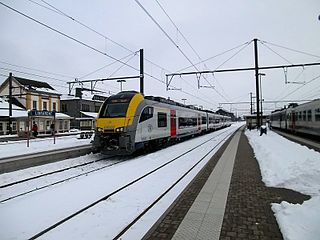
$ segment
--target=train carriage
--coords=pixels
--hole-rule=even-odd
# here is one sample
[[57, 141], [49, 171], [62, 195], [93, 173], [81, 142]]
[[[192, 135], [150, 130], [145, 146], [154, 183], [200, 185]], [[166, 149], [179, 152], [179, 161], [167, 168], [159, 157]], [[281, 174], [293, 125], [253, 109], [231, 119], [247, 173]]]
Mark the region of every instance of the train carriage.
[[270, 117], [271, 123], [271, 127], [276, 128], [295, 133], [300, 133], [307, 134], [315, 136], [320, 136], [320, 99], [317, 99], [310, 102], [305, 103], [300, 105], [296, 104], [290, 104], [288, 108], [279, 110], [272, 112]]
[[[138, 92], [130, 91], [125, 91], [109, 97], [103, 104], [100, 109], [96, 123], [96, 130], [93, 145], [95, 151], [100, 151], [110, 154], [130, 154], [139, 149], [161, 144], [165, 142], [172, 141], [185, 137], [203, 133], [229, 125], [230, 118], [226, 118], [224, 122], [221, 116], [211, 112], [201, 111], [200, 109], [188, 108], [186, 106], [164, 98], [148, 96], [145, 97]], [[210, 124], [210, 119], [215, 120]]]

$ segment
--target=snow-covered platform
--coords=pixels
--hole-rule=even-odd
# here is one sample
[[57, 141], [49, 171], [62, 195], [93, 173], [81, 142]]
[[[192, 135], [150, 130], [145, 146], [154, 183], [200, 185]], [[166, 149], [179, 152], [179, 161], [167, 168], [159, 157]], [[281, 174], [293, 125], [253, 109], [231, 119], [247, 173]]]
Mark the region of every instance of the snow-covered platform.
[[[320, 153], [290, 141], [271, 131], [261, 136], [257, 130], [249, 131], [242, 128], [237, 132], [218, 158], [214, 168], [203, 185], [199, 187], [200, 180], [195, 179], [189, 186], [157, 225], [146, 235], [145, 239], [263, 239], [316, 239], [320, 233], [318, 226], [320, 219]], [[191, 192], [196, 192], [196, 188], [200, 188], [198, 195], [193, 200]], [[211, 161], [215, 161], [214, 156]]]

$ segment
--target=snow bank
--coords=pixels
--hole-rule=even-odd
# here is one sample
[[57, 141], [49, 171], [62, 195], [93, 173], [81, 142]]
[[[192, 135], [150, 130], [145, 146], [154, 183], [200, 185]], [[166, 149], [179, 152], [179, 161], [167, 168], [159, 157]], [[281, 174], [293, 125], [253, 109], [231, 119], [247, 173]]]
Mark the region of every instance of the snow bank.
[[302, 239], [319, 239], [320, 233], [320, 153], [303, 146], [290, 141], [271, 131], [266, 135], [259, 136], [259, 131], [247, 131], [245, 133], [248, 138], [260, 167], [263, 181], [267, 186], [287, 188], [313, 196], [310, 200], [306, 201], [302, 204], [292, 204], [285, 202], [278, 204], [272, 204], [272, 209], [275, 213], [278, 223], [284, 238], [289, 240]]

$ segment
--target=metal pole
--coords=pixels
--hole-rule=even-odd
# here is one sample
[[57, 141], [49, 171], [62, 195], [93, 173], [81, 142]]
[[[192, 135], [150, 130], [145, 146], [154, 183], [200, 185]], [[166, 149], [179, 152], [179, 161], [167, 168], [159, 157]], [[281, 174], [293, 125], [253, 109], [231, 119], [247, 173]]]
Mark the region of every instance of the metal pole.
[[54, 145], [56, 142], [56, 137], [55, 133], [56, 123], [56, 117], [54, 112], [54, 120], [53, 125], [54, 123], [53, 128], [54, 141]]
[[257, 108], [256, 106], [257, 112], [257, 117], [256, 121], [257, 127], [258, 129], [260, 126], [260, 108], [259, 99], [260, 101], [259, 94], [259, 74], [258, 57], [258, 52], [257, 39], [254, 39], [254, 47], [255, 65], [255, 69], [256, 87], [256, 100]]
[[10, 71], [9, 76], [9, 122], [8, 120], [9, 126], [9, 133], [11, 136], [12, 132], [12, 118], [11, 120], [12, 114], [12, 74]]
[[262, 94], [262, 86], [261, 82], [262, 74], [258, 74], [260, 75], [260, 96], [261, 110], [261, 122], [260, 126], [264, 125], [263, 124], [263, 110], [262, 106], [263, 102], [262, 104], [263, 99]]
[[27, 125], [28, 129], [27, 134], [27, 147], [31, 146], [30, 145], [29, 140], [30, 142], [30, 121], [29, 110], [28, 112], [28, 116]]
[[253, 107], [252, 100], [252, 92], [250, 92], [250, 113], [252, 116], [252, 105]]
[[144, 94], [144, 64], [143, 49], [140, 49], [140, 93], [143, 94]]

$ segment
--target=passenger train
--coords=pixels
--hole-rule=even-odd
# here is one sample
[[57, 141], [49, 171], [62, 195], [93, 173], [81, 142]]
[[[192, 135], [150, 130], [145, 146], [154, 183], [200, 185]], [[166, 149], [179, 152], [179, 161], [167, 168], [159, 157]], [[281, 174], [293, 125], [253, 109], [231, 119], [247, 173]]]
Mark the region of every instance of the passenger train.
[[219, 115], [209, 111], [207, 111], [184, 105], [161, 97], [144, 96], [140, 93], [133, 91], [125, 91], [109, 97], [101, 106], [96, 122], [95, 136], [93, 142], [94, 151], [102, 152], [107, 154], [126, 155], [131, 154], [137, 150], [143, 148], [157, 146], [170, 141], [175, 141], [188, 136], [197, 135], [228, 126], [231, 124], [231, 117]]
[[311, 135], [316, 136], [320, 136], [320, 99], [317, 99], [310, 102], [298, 105], [299, 104], [291, 104], [286, 108], [277, 110], [271, 113], [270, 118], [270, 125], [272, 128], [276, 128], [295, 133], [299, 133]]

